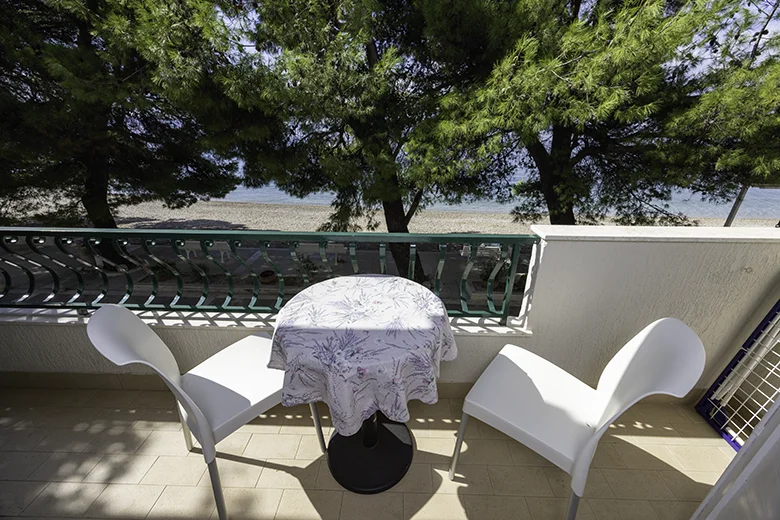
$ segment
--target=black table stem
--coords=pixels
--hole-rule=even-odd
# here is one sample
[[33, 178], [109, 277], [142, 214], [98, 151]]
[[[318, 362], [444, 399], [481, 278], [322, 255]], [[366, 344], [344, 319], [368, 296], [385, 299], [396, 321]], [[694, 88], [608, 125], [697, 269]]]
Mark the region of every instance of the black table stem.
[[378, 437], [378, 414], [375, 413], [363, 422], [362, 429], [363, 441], [363, 445], [368, 448], [372, 448], [376, 445]]

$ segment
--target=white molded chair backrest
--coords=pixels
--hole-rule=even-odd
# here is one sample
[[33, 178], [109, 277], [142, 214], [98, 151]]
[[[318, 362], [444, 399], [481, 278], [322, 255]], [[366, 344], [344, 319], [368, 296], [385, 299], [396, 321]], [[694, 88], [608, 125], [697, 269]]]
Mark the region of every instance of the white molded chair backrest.
[[115, 364], [121, 366], [136, 363], [140, 363], [149, 366], [157, 372], [165, 379], [178, 386], [182, 377], [177, 362], [168, 348], [155, 332], [133, 313], [126, 308], [116, 305], [107, 305], [99, 308], [89, 319], [87, 329], [88, 336], [95, 347], [100, 353]]
[[689, 393], [701, 376], [705, 365], [705, 352], [703, 344], [694, 331], [682, 322], [673, 318], [663, 318], [650, 324], [633, 338], [612, 358], [603, 371], [598, 383], [597, 392], [601, 401], [600, 416], [594, 418], [595, 433], [575, 463], [572, 479], [572, 488], [581, 497], [588, 469], [599, 440], [611, 423], [638, 401], [651, 395], [664, 394], [680, 398]]
[[117, 305], [106, 305], [99, 308], [89, 319], [87, 329], [89, 339], [100, 353], [115, 364], [121, 366], [136, 363], [145, 365], [156, 371], [174, 394], [187, 415], [191, 415], [195, 420], [198, 431], [193, 431], [202, 446], [204, 455], [208, 461], [213, 460], [215, 452], [212, 429], [201, 410], [181, 388], [181, 375], [177, 362], [168, 348], [155, 332], [130, 310]]
[[664, 394], [680, 398], [688, 394], [701, 376], [705, 365], [705, 353], [703, 344], [694, 331], [681, 321], [673, 318], [663, 318], [650, 324], [633, 338], [612, 358], [603, 371], [596, 390], [605, 400], [605, 406], [597, 427], [607, 426], [628, 408], [645, 397], [656, 394]]

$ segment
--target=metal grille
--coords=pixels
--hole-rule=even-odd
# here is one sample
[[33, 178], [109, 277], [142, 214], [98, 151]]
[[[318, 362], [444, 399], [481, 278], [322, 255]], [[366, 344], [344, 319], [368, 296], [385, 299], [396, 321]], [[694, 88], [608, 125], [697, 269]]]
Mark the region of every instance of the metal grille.
[[735, 449], [739, 450], [780, 393], [780, 300], [745, 343], [726, 369], [698, 404], [697, 409], [702, 415]]
[[298, 292], [315, 283], [331, 277], [358, 274], [390, 274], [420, 281], [444, 301], [450, 316], [497, 318], [504, 325], [511, 314], [518, 315], [535, 236], [525, 235], [369, 233], [297, 233], [243, 230], [80, 229], [0, 227], [0, 308], [65, 308], [90, 309], [113, 303], [140, 310], [222, 311], [275, 313]]

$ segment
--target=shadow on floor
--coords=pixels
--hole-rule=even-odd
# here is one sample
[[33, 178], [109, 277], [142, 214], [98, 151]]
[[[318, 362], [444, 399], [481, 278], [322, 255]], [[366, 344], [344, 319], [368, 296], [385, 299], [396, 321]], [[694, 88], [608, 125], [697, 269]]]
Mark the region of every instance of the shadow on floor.
[[[102, 406], [95, 391], [44, 391], [18, 393], [16, 403], [0, 394], [0, 516], [109, 518], [117, 516], [166, 520], [176, 518], [209, 518], [215, 510], [205, 464], [197, 452], [187, 454], [175, 411], [166, 406], [163, 392], [100, 392], [129, 402], [121, 406]], [[469, 426], [455, 482], [448, 481], [446, 473], [460, 420], [444, 414], [424, 415], [433, 407], [415, 406], [415, 416], [408, 424], [416, 435], [417, 448], [413, 465], [406, 478], [387, 493], [364, 496], [342, 491], [329, 475], [325, 456], [312, 451], [313, 459], [294, 461], [245, 456], [246, 441], [237, 448], [230, 437], [218, 446], [218, 459], [231, 518], [274, 518], [281, 520], [383, 518], [394, 519], [427, 518], [483, 520], [563, 518], [569, 492], [568, 476], [527, 449], [476, 420]], [[652, 420], [630, 413], [618, 420], [603, 438], [593, 464], [578, 518], [605, 520], [621, 518], [688, 518], [728, 462], [715, 434], [706, 425], [675, 414], [681, 411], [676, 407], [668, 418]], [[305, 410], [276, 408], [250, 424], [243, 434], [270, 431], [281, 438], [289, 432], [307, 432], [313, 425]], [[232, 478], [256, 476], [259, 483], [265, 470], [287, 480], [280, 489], [230, 486]], [[322, 422], [328, 427], [329, 417], [323, 412]], [[453, 399], [450, 407], [457, 410], [459, 402]], [[715, 461], [719, 453], [726, 459]]]

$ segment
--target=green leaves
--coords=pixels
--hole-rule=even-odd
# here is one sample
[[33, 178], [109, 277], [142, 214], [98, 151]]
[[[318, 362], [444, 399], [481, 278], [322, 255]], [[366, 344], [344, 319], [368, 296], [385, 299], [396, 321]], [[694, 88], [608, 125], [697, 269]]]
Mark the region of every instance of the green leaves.
[[[512, 121], [512, 127], [537, 134], [557, 123], [583, 130], [586, 125], [612, 119], [626, 123], [645, 119], [659, 104], [647, 98], [664, 96], [667, 90], [665, 65], [674, 59], [678, 47], [694, 38], [694, 20], [702, 20], [706, 15], [702, 7], [694, 6], [670, 16], [663, 11], [664, 2], [655, 0], [633, 7], [606, 9], [597, 4], [588, 20], [578, 19], [570, 23], [553, 24], [549, 19], [544, 25], [545, 34], [521, 37], [513, 51], [495, 69], [483, 95], [484, 105], [478, 109]], [[550, 38], [550, 31], [558, 38]]]
[[730, 23], [712, 29], [702, 46], [706, 50], [711, 66], [701, 71], [696, 78], [697, 90], [686, 107], [669, 120], [665, 130], [673, 139], [663, 148], [675, 169], [690, 169], [700, 172], [705, 185], [726, 184], [735, 187], [741, 184], [777, 184], [780, 180], [780, 59], [780, 37], [776, 31], [768, 31], [780, 18], [780, 2], [761, 2], [753, 8], [736, 5], [724, 11]]
[[224, 195], [238, 184], [236, 160], [220, 146], [212, 128], [218, 120], [205, 118], [222, 95], [202, 100], [197, 111], [184, 106], [195, 85], [202, 86], [204, 73], [216, 60], [217, 40], [207, 31], [222, 26], [212, 3], [202, 2], [198, 4], [138, 1], [13, 0], [0, 5], [2, 45], [6, 59], [0, 61], [0, 75], [9, 79], [0, 83], [0, 109], [11, 116], [0, 120], [0, 156], [11, 178], [0, 189], [12, 190], [20, 184], [38, 196], [67, 201], [67, 215], [81, 202], [81, 215], [88, 214], [94, 226], [115, 227], [111, 209], [119, 205], [157, 199], [175, 207], [191, 203], [199, 198]]
[[[239, 159], [245, 185], [273, 182], [296, 197], [322, 191], [336, 192], [331, 228], [352, 229], [356, 218], [371, 217], [381, 208], [388, 224], [403, 232], [413, 209], [437, 201], [455, 202], [486, 198], [519, 200], [515, 215], [522, 220], [547, 212], [554, 223], [592, 223], [609, 213], [628, 223], [683, 222], [684, 216], [670, 214], [661, 201], [680, 187], [723, 201], [742, 183], [777, 182], [780, 74], [777, 0], [746, 6], [735, 0], [557, 2], [549, 0], [388, 0], [276, 0], [256, 3], [195, 0], [13, 0], [0, 6], [0, 107], [7, 116], [0, 124], [0, 159], [8, 160], [15, 180], [4, 185], [63, 191], [78, 200], [97, 171], [109, 175], [109, 205], [158, 198], [174, 206], [221, 194], [235, 186]], [[527, 178], [512, 191], [508, 180], [519, 172]]]
[[[515, 213], [521, 219], [537, 216], [543, 201], [555, 223], [574, 224], [574, 208], [580, 212], [580, 221], [594, 221], [611, 211], [630, 222], [679, 221], [652, 199], [668, 197], [675, 187], [693, 187], [709, 194], [725, 195], [721, 176], [709, 177], [706, 168], [684, 170], [673, 165], [684, 155], [680, 149], [669, 153], [670, 142], [681, 148], [691, 144], [675, 137], [671, 123], [678, 118], [677, 128], [693, 128], [680, 114], [711, 94], [700, 95], [704, 43], [734, 12], [739, 3], [725, 0], [704, 1], [696, 0], [677, 5], [655, 0], [624, 3], [601, 1], [582, 5], [570, 2], [563, 13], [556, 7], [561, 4], [526, 0], [518, 3], [518, 12], [527, 15], [517, 20], [520, 35], [486, 80], [456, 100], [462, 106], [450, 122], [440, 124], [440, 132], [451, 140], [502, 133], [518, 137], [525, 147], [529, 180], [516, 188], [516, 194], [524, 200]], [[770, 111], [766, 105], [751, 113], [764, 121]], [[711, 82], [711, 92], [720, 91], [723, 82]], [[723, 101], [712, 99], [713, 107]]]
[[[465, 198], [508, 194], [506, 179], [512, 170], [507, 161], [512, 149], [487, 151], [486, 139], [470, 137], [446, 142], [437, 123], [448, 124], [443, 114], [458, 107], [447, 103], [448, 96], [456, 97], [490, 72], [491, 60], [501, 56], [513, 23], [504, 16], [514, 10], [509, 2], [464, 1], [445, 6], [438, 2], [398, 2], [286, 0], [258, 4], [257, 11], [243, 13], [240, 26], [246, 28], [245, 38], [267, 53], [268, 80], [266, 96], [285, 111], [290, 140], [282, 146], [289, 152], [276, 168], [251, 172], [258, 183], [274, 180], [283, 189], [298, 196], [325, 190], [337, 193], [331, 225], [332, 229], [350, 229], [352, 220], [381, 208], [401, 208], [407, 213], [415, 196], [422, 191], [422, 206], [435, 200], [457, 201]], [[404, 232], [406, 215], [394, 215], [386, 223]], [[472, 16], [472, 20], [444, 15], [450, 10]], [[474, 36], [467, 40], [458, 31]], [[475, 22], [480, 30], [476, 32], [470, 23]]]

